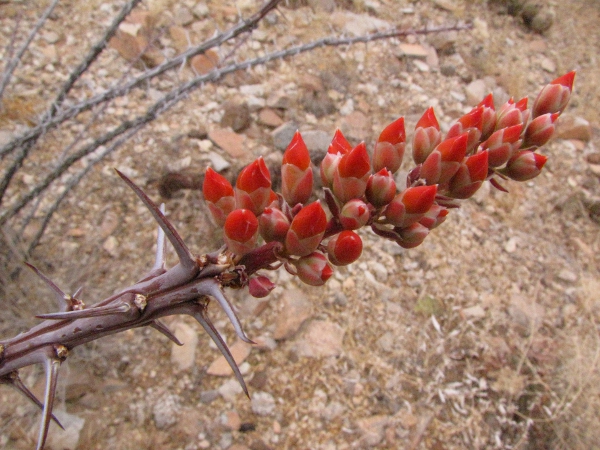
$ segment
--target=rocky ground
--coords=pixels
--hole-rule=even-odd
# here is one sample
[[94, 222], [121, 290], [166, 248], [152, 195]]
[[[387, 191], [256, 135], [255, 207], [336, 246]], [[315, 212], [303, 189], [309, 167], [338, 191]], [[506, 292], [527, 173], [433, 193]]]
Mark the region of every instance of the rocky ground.
[[[203, 86], [147, 127], [98, 166], [73, 191], [54, 218], [32, 260], [67, 291], [84, 284], [85, 299], [100, 299], [132, 282], [151, 266], [155, 231], [149, 214], [110, 169], [115, 166], [130, 176], [157, 201], [165, 201], [169, 217], [196, 254], [217, 249], [220, 239], [197, 189], [179, 189], [182, 184], [194, 187], [207, 164], [231, 175], [260, 154], [275, 165], [296, 127], [300, 129], [317, 159], [338, 126], [353, 143], [363, 140], [371, 147], [384, 125], [404, 114], [409, 131], [426, 108], [433, 105], [444, 129], [491, 91], [498, 101], [535, 95], [544, 84], [570, 70], [578, 70], [575, 93], [555, 139], [543, 151], [550, 158], [542, 175], [527, 184], [507, 183], [508, 195], [486, 186], [415, 249], [406, 251], [364, 231], [365, 249], [361, 261], [339, 270], [323, 289], [306, 287], [282, 271], [273, 277], [279, 287], [265, 300], [254, 299], [245, 292], [229, 292], [256, 347], [238, 342], [225, 316], [215, 307], [209, 312], [239, 361], [252, 397], [247, 399], [208, 338], [191, 318], [175, 317], [165, 320], [186, 345], [177, 348], [153, 330], [134, 330], [78, 348], [61, 370], [61, 389], [55, 412], [68, 429], [51, 428], [50, 449], [333, 449], [592, 448], [598, 444], [599, 378], [598, 368], [600, 173], [597, 52], [600, 47], [600, 5], [586, 0], [548, 1], [527, 26], [522, 17], [508, 14], [503, 2], [440, 0], [417, 2], [399, 0], [315, 1], [291, 3], [267, 17], [240, 49], [220, 48], [212, 57], [221, 59], [235, 49], [237, 59], [334, 33], [349, 35], [397, 26], [404, 28], [471, 22], [471, 30], [318, 50], [230, 76], [222, 82]], [[20, 68], [10, 97], [31, 106], [0, 117], [3, 141], [32, 123], [37, 102], [53, 98], [48, 88], [61, 81], [118, 10], [118, 1], [61, 2]], [[232, 25], [238, 12], [249, 14], [254, 1], [163, 1], [144, 4], [159, 32], [158, 59]], [[3, 300], [6, 308], [0, 315], [1, 336], [11, 335], [35, 323], [32, 314], [55, 308], [42, 283], [23, 271]], [[0, 390], [0, 448], [33, 449], [40, 415], [25, 400], [7, 388]], [[47, 139], [44, 146], [18, 174], [12, 196], [42, 176], [68, 139], [83, 128], [77, 122]], [[160, 94], [176, 76], [184, 82], [193, 75], [189, 66], [116, 100], [105, 113], [120, 118], [142, 111], [143, 102]], [[126, 43], [114, 41], [81, 87], [96, 93], [126, 70]], [[0, 2], [1, 45], [7, 44], [17, 19], [24, 30], [36, 21], [39, 5], [24, 12], [21, 2]], [[44, 390], [41, 370], [24, 371], [24, 381], [39, 394]]]

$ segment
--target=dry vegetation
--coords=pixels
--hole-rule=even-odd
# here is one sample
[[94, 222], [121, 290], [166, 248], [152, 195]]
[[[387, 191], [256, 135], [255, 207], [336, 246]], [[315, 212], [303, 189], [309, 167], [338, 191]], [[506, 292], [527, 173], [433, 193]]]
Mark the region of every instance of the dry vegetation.
[[[600, 6], [585, 0], [547, 2], [556, 13], [555, 24], [541, 36], [531, 31], [517, 18], [503, 13], [502, 2], [377, 0], [338, 2], [337, 15], [293, 1], [271, 16], [246, 40], [216, 50], [222, 60], [232, 53], [235, 61], [333, 33], [343, 33], [352, 12], [364, 21], [375, 18], [406, 28], [474, 21], [474, 29], [457, 34], [451, 47], [437, 51], [439, 61], [427, 60], [429, 71], [398, 52], [400, 42], [438, 46], [433, 35], [322, 49], [262, 65], [201, 86], [91, 168], [60, 205], [38, 245], [25, 255], [48, 211], [65, 186], [97, 153], [87, 156], [54, 182], [40, 199], [2, 226], [0, 241], [0, 336], [14, 335], [36, 323], [33, 314], [55, 308], [43, 285], [20, 265], [26, 257], [68, 291], [83, 285], [90, 303], [132, 282], [152, 264], [153, 226], [149, 215], [110, 169], [115, 166], [129, 175], [157, 201], [164, 201], [171, 220], [195, 253], [214, 250], [221, 239], [208, 219], [198, 190], [182, 190], [170, 199], [159, 199], [160, 178], [170, 171], [198, 174], [218, 156], [230, 163], [229, 174], [261, 154], [273, 162], [282, 156], [273, 146], [270, 127], [259, 122], [259, 111], [276, 93], [289, 102], [275, 111], [286, 121], [294, 121], [302, 131], [349, 129], [351, 139], [373, 142], [382, 126], [405, 114], [409, 131], [426, 107], [433, 104], [444, 126], [468, 109], [464, 89], [473, 79], [483, 79], [498, 96], [534, 95], [544, 83], [569, 70], [578, 69], [575, 95], [566, 114], [586, 118], [594, 130], [590, 141], [556, 139], [547, 146], [548, 169], [532, 183], [508, 185], [509, 195], [485, 188], [415, 250], [403, 251], [367, 233], [362, 261], [338, 272], [325, 289], [305, 288], [282, 273], [268, 303], [258, 304], [244, 293], [233, 293], [250, 337], [269, 341], [293, 299], [286, 293], [297, 288], [312, 304], [307, 321], [296, 335], [250, 353], [243, 366], [252, 393], [266, 393], [274, 399], [274, 411], [257, 415], [244, 395], [212, 395], [231, 379], [207, 375], [206, 369], [218, 354], [200, 334], [194, 368], [179, 372], [171, 362], [171, 344], [154, 332], [137, 330], [79, 348], [65, 369], [64, 392], [57, 409], [69, 412], [65, 423], [81, 424], [78, 448], [161, 449], [232, 448], [344, 449], [359, 448], [456, 449], [462, 448], [591, 449], [600, 441], [599, 302], [600, 243], [597, 216], [600, 194], [597, 142], [600, 97], [596, 55], [600, 46]], [[0, 146], [36, 124], [68, 74], [122, 6], [112, 1], [61, 1], [17, 69], [0, 107]], [[137, 116], [172, 87], [194, 77], [191, 68], [183, 65], [44, 135], [10, 185], [1, 213], [65, 158], [122, 121]], [[197, 43], [234, 24], [237, 11], [248, 16], [255, 2], [207, 0], [205, 14], [182, 20], [181, 7], [197, 12], [195, 1], [165, 1], [146, 2], [138, 9], [152, 13], [160, 55], [172, 56], [187, 46], [171, 28], [176, 24], [190, 43]], [[33, 448], [38, 420], [33, 408], [8, 388], [0, 390], [0, 448]], [[95, 94], [145, 71], [109, 48], [76, 85], [66, 104]], [[46, 5], [0, 1], [0, 49], [18, 48]], [[219, 128], [226, 102], [249, 104], [250, 117], [242, 152], [231, 155], [206, 139], [203, 133]], [[306, 357], [302, 347], [312, 323], [336, 323], [345, 333], [336, 356]], [[23, 379], [39, 393], [43, 386], [41, 371], [31, 370]], [[217, 327], [232, 344], [234, 333], [215, 309]], [[196, 324], [174, 317], [169, 323], [175, 330]], [[324, 116], [311, 107], [320, 102], [333, 108]], [[159, 420], [164, 409], [174, 423]], [[244, 427], [230, 425], [237, 414]], [[0, 161], [3, 174], [10, 157]]]

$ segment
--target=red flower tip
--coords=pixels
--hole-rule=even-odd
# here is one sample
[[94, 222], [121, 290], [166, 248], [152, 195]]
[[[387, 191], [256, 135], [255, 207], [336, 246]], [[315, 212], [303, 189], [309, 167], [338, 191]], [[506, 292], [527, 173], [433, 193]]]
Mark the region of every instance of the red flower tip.
[[215, 203], [219, 201], [222, 197], [234, 196], [234, 192], [232, 186], [226, 178], [216, 172], [212, 168], [208, 167], [206, 171], [203, 186], [203, 194], [206, 200]]
[[327, 153], [331, 153], [335, 154], [338, 153], [345, 154], [349, 152], [352, 148], [351, 144], [347, 141], [340, 129], [336, 129], [334, 136], [328, 148]]
[[563, 86], [567, 88], [571, 91], [573, 90], [574, 81], [576, 73], [575, 71], [572, 71], [568, 73], [557, 78], [549, 84], [558, 84]]
[[481, 132], [482, 126], [482, 121], [484, 108], [481, 106], [475, 108], [468, 113], [459, 118], [458, 122], [462, 123], [463, 129], [468, 128], [478, 128]]
[[363, 246], [362, 241], [359, 235], [352, 231], [343, 231], [332, 238], [327, 245], [327, 250], [330, 261], [334, 264], [340, 266], [351, 264], [357, 260], [361, 255]]
[[480, 107], [491, 108], [493, 111], [494, 107], [494, 102], [493, 95], [494, 94], [490, 93], [476, 106]]
[[291, 164], [305, 171], [310, 165], [310, 155], [305, 143], [302, 138], [300, 133], [297, 130], [284, 153], [283, 157], [282, 164]]
[[355, 178], [360, 179], [367, 175], [370, 170], [370, 165], [369, 156], [364, 142], [363, 141], [348, 153], [342, 157], [338, 166], [339, 175], [343, 178]]
[[326, 215], [319, 201], [316, 201], [302, 208], [298, 214], [293, 219], [290, 227], [292, 231], [294, 231], [299, 239], [303, 239], [324, 233], [327, 225], [327, 220]]
[[249, 292], [253, 297], [258, 298], [262, 298], [266, 296], [277, 286], [265, 276], [260, 275], [250, 278], [248, 286], [249, 288]]
[[246, 242], [254, 236], [258, 229], [258, 221], [255, 215], [250, 210], [244, 209], [238, 209], [233, 211], [227, 216], [224, 227], [225, 235], [231, 239], [240, 242]]
[[471, 181], [483, 181], [487, 178], [488, 172], [488, 151], [482, 151], [465, 159], [465, 164], [468, 169]]
[[392, 201], [396, 193], [396, 184], [392, 175], [385, 167], [378, 172], [369, 177], [365, 193], [368, 202], [378, 208], [386, 205]]
[[541, 172], [543, 167], [547, 161], [547, 157], [538, 153], [534, 153], [533, 151], [524, 150], [517, 153], [509, 160], [506, 167], [499, 172], [514, 180], [519, 181], [527, 181], [538, 176]]
[[248, 193], [251, 193], [260, 188], [271, 188], [271, 179], [270, 174], [262, 157], [259, 158], [244, 168], [238, 176], [236, 184], [237, 188]]
[[440, 127], [434, 112], [433, 107], [429, 107], [422, 116], [416, 124], [415, 129], [420, 127], [422, 128], [433, 127], [440, 131]]
[[406, 213], [411, 214], [424, 214], [430, 209], [434, 202], [437, 191], [437, 185], [432, 185], [430, 186], [419, 186], [408, 188], [402, 193], [402, 201], [406, 208]]
[[338, 217], [341, 224], [346, 230], [352, 230], [361, 228], [367, 223], [370, 218], [370, 210], [367, 204], [365, 204], [361, 199], [352, 199], [343, 206]]
[[404, 117], [400, 117], [400, 118], [388, 125], [381, 133], [379, 137], [377, 142], [388, 142], [394, 145], [403, 142], [405, 142], [406, 138], [404, 119]]
[[446, 162], [450, 161], [455, 162], [461, 162], [465, 156], [467, 148], [468, 137], [468, 133], [463, 133], [458, 136], [446, 139], [438, 145], [434, 151], [439, 151], [441, 155], [441, 161]]

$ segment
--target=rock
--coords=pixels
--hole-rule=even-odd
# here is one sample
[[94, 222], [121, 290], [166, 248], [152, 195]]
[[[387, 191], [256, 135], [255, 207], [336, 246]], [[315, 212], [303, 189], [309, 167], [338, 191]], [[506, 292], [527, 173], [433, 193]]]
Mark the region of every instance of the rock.
[[428, 65], [424, 62], [417, 59], [416, 58], [413, 62], [413, 63], [420, 72], [429, 72], [430, 69]]
[[482, 306], [478, 305], [476, 305], [471, 307], [463, 309], [461, 312], [462, 314], [465, 318], [480, 319], [484, 317], [485, 317], [485, 311]]
[[282, 308], [275, 321], [275, 330], [272, 337], [277, 340], [288, 339], [295, 335], [304, 321], [312, 316], [312, 305], [304, 293], [296, 289], [289, 289], [282, 296]]
[[398, 50], [397, 57], [419, 58], [423, 59], [427, 58], [429, 53], [427, 49], [423, 46], [419, 44], [402, 43], [398, 46]]
[[340, 123], [340, 129], [348, 140], [361, 141], [366, 141], [370, 138], [372, 133], [371, 126], [371, 120], [363, 113], [359, 111], [354, 111], [354, 112], [343, 118]]
[[203, 54], [196, 55], [190, 59], [190, 64], [191, 68], [199, 75], [203, 75], [208, 73], [214, 69], [217, 65], [219, 61], [219, 57], [215, 51], [209, 49]]
[[242, 158], [248, 155], [248, 153], [244, 146], [245, 137], [232, 131], [221, 129], [215, 129], [209, 132], [208, 137], [213, 143], [225, 151], [234, 158]]
[[60, 34], [54, 31], [48, 31], [44, 33], [43, 32], [42, 36], [45, 41], [49, 44], [56, 44], [61, 38]]
[[322, 11], [330, 13], [334, 11], [336, 6], [336, 1], [334, 0], [308, 0], [308, 3], [311, 8], [316, 11]]
[[549, 73], [554, 73], [556, 70], [556, 64], [550, 59], [546, 57], [543, 57], [540, 63], [540, 67], [544, 70]]
[[153, 408], [153, 416], [155, 424], [158, 429], [165, 429], [173, 425], [177, 422], [181, 400], [179, 396], [170, 394], [165, 394], [157, 400]]
[[273, 109], [269, 108], [264, 108], [260, 110], [258, 117], [258, 123], [266, 126], [275, 128], [283, 124], [283, 120]]
[[118, 250], [119, 244], [116, 238], [117, 237], [110, 235], [105, 241], [102, 246], [105, 251], [113, 258], [118, 256]]
[[532, 30], [538, 33], [542, 33], [546, 31], [553, 25], [555, 14], [551, 9], [545, 8], [535, 15], [531, 21], [529, 25]]
[[297, 344], [297, 353], [301, 356], [311, 357], [316, 358], [332, 356], [338, 356], [341, 352], [343, 339], [345, 332], [343, 328], [333, 322], [325, 320], [317, 320], [310, 323], [301, 336]]
[[448, 55], [455, 52], [455, 44], [457, 40], [458, 36], [458, 32], [454, 31], [448, 31], [446, 32], [434, 33], [428, 36], [428, 41], [438, 53], [444, 55]]
[[236, 410], [232, 410], [222, 414], [221, 421], [225, 428], [232, 431], [236, 431], [240, 429], [241, 423], [241, 419], [239, 414]]
[[592, 134], [590, 123], [584, 118], [567, 114], [562, 114], [558, 121], [555, 133], [555, 137], [561, 139], [575, 139], [587, 142], [591, 140]]
[[356, 14], [345, 11], [335, 11], [330, 17], [330, 23], [335, 26], [341, 28], [344, 32], [355, 36], [359, 36], [380, 30], [390, 29], [392, 25], [388, 22], [366, 14]]
[[325, 155], [332, 139], [332, 135], [325, 131], [321, 130], [310, 130], [302, 133], [302, 137], [310, 153], [312, 162], [315, 164], [319, 164]]
[[285, 94], [284, 92], [280, 91], [275, 91], [270, 94], [266, 101], [266, 105], [271, 108], [282, 109], [289, 109], [291, 105], [291, 101], [290, 97]]
[[377, 340], [377, 344], [382, 350], [386, 352], [390, 352], [394, 350], [394, 345], [395, 343], [394, 338], [394, 334], [391, 332], [386, 332]]
[[390, 422], [390, 417], [383, 415], [377, 415], [356, 420], [356, 426], [361, 436], [360, 441], [362, 445], [375, 446], [379, 444], [383, 439], [385, 435], [385, 429]]
[[336, 401], [332, 401], [327, 404], [320, 414], [323, 419], [327, 421], [331, 421], [343, 415], [347, 408], [341, 403]]
[[230, 167], [232, 165], [228, 161], [223, 158], [220, 154], [211, 151], [207, 155], [210, 162], [210, 166], [217, 172], [220, 172]]
[[185, 323], [181, 322], [175, 326], [174, 331], [177, 338], [185, 345], [179, 346], [172, 342], [171, 353], [171, 361], [174, 366], [176, 372], [177, 372], [189, 369], [193, 367], [195, 363], [195, 352], [198, 341], [198, 331]]
[[519, 326], [521, 334], [526, 335], [536, 331], [542, 323], [544, 315], [544, 308], [533, 300], [515, 294], [510, 300], [508, 312], [515, 324]]
[[252, 411], [256, 414], [264, 416], [272, 415], [275, 409], [275, 400], [273, 396], [269, 393], [261, 391], [257, 391], [252, 395], [251, 404]]
[[[238, 366], [248, 357], [251, 351], [251, 345], [240, 340], [239, 340], [229, 347], [231, 355]], [[207, 374], [215, 376], [231, 376], [233, 373], [224, 356], [220, 355], [207, 369]]]
[[466, 99], [467, 105], [471, 106], [475, 106], [487, 95], [488, 89], [484, 80], [480, 79], [477, 79], [468, 84], [465, 89]]
[[191, 24], [194, 20], [194, 16], [190, 10], [190, 9], [183, 5], [178, 5], [175, 9], [173, 16], [176, 24], [181, 26], [185, 26]]
[[563, 281], [569, 283], [574, 283], [578, 280], [577, 274], [573, 272], [566, 269], [562, 269], [557, 275], [558, 278]]
[[200, 394], [200, 401], [205, 404], [209, 404], [211, 403], [218, 398], [219, 394], [220, 393], [216, 390], [211, 390], [207, 391], [202, 391]]
[[513, 253], [516, 251], [518, 242], [518, 238], [514, 237], [512, 237], [505, 243], [504, 248], [504, 249], [508, 254]]
[[239, 104], [232, 102], [226, 102], [223, 106], [224, 112], [220, 124], [224, 128], [230, 127], [234, 132], [239, 132], [247, 128], [251, 122], [250, 111], [248, 105], [245, 103]]
[[293, 122], [286, 122], [271, 132], [271, 134], [275, 148], [281, 151], [285, 151], [285, 150], [291, 141], [295, 133], [298, 129], [298, 125]]
[[58, 409], [54, 409], [53, 413], [65, 428], [64, 431], [54, 426], [48, 436], [47, 445], [50, 448], [65, 450], [75, 450], [78, 446], [80, 435], [85, 423], [85, 419]]
[[217, 390], [220, 395], [227, 401], [233, 402], [238, 394], [242, 393], [243, 390], [239, 383], [236, 379], [232, 378], [224, 382]]
[[205, 2], [201, 1], [202, 2], [199, 2], [193, 7], [192, 12], [193, 15], [198, 18], [203, 18], [207, 16], [210, 12], [209, 8], [208, 7]]
[[183, 27], [179, 26], [170, 26], [169, 29], [169, 35], [173, 43], [173, 45], [177, 53], [182, 53], [187, 49], [190, 44], [188, 37], [187, 31]]
[[301, 102], [305, 110], [310, 113], [319, 118], [332, 114], [337, 110], [332, 99], [323, 91], [311, 92], [306, 93], [302, 98]]

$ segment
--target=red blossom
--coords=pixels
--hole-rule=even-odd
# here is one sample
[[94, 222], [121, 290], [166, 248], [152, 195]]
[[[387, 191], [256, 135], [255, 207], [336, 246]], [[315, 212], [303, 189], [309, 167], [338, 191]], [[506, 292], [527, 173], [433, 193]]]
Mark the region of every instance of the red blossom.
[[293, 219], [285, 239], [285, 248], [289, 254], [299, 256], [304, 256], [309, 254], [316, 250], [322, 239], [327, 225], [327, 219], [324, 211], [318, 200], [302, 208]]
[[354, 232], [345, 230], [333, 237], [328, 243], [327, 248], [329, 259], [333, 264], [340, 266], [347, 265], [357, 260], [361, 256], [363, 245], [360, 236]]

